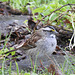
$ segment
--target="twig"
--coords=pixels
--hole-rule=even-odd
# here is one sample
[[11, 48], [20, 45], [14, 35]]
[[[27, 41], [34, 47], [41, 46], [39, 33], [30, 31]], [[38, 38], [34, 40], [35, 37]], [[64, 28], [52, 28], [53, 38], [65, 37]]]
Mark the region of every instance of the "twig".
[[56, 66], [53, 60], [46, 54], [45, 54], [52, 62], [54, 64], [55, 68]]
[[[74, 30], [73, 34], [70, 41], [69, 48], [71, 49], [75, 46], [75, 26], [73, 20], [75, 16], [72, 14], [71, 17], [72, 22], [72, 26]], [[72, 45], [72, 39], [74, 42]], [[73, 39], [73, 38], [74, 38], [74, 39]]]
[[18, 49], [15, 49], [8, 51], [2, 54], [5, 54], [15, 51], [19, 50]]
[[55, 10], [49, 14], [45, 16], [40, 20], [42, 20], [46, 17], [51, 15], [53, 13], [59, 10], [64, 7], [69, 5], [71, 8], [71, 5], [75, 5], [75, 4], [68, 4], [64, 5], [59, 8]]
[[[50, 24], [58, 18], [64, 15], [65, 15], [65, 13], [69, 12], [67, 11], [63, 13], [58, 16], [53, 20], [50, 22]], [[48, 23], [49, 25], [49, 22]]]
[[45, 68], [42, 63], [40, 59], [40, 65], [42, 66], [39, 66], [43, 68], [41, 69], [45, 69]]

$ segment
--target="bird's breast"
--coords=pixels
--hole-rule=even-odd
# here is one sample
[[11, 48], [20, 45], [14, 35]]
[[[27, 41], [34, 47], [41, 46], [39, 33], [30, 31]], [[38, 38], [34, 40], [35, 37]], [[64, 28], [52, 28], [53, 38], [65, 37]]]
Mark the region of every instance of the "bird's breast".
[[37, 47], [39, 52], [46, 53], [50, 53], [50, 54], [55, 50], [57, 43], [56, 39], [54, 38], [44, 38], [40, 40], [37, 42]]

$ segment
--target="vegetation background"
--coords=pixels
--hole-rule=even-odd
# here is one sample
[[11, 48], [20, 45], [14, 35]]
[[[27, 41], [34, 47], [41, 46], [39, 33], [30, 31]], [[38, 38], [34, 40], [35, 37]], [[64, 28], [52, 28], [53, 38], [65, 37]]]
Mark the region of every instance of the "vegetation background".
[[[19, 10], [23, 13], [33, 14], [33, 17], [34, 21], [40, 20], [40, 22], [41, 20], [43, 24], [45, 24], [57, 26], [59, 27], [60, 24], [63, 28], [64, 26], [64, 29], [74, 31], [73, 34], [72, 38], [71, 39], [69, 47], [71, 46], [74, 47], [75, 45], [75, 10], [74, 12], [75, 6], [75, 0], [0, 0], [0, 1], [5, 2], [9, 2], [10, 7], [14, 8], [12, 9], [17, 9]], [[63, 73], [66, 75], [75, 75], [75, 63], [73, 66], [72, 63], [75, 62], [75, 57], [74, 59], [71, 55], [67, 56], [69, 55], [66, 55], [66, 60], [63, 65], [63, 66], [60, 67], [60, 69], [62, 72]], [[3, 62], [2, 67], [0, 70], [0, 74], [3, 75], [8, 75], [6, 74], [12, 75], [12, 73], [15, 75], [31, 75], [31, 72], [27, 72], [27, 73], [23, 71], [20, 73], [19, 74], [19, 70], [17, 62], [14, 63], [16, 63], [17, 71], [15, 73], [11, 71], [11, 64], [10, 62], [10, 67], [7, 69], [5, 69], [5, 60], [7, 59], [3, 58]], [[49, 74], [48, 72], [44, 72], [41, 74], [40, 72], [39, 75], [49, 75]], [[67, 62], [69, 65], [67, 69], [68, 70], [64, 70], [64, 69], [66, 65]], [[33, 70], [32, 75], [37, 75], [36, 70]], [[74, 36], [74, 42], [72, 45], [71, 42], [73, 38]], [[30, 8], [29, 12], [28, 13], [28, 8]], [[34, 15], [37, 13], [38, 13], [38, 15]], [[0, 53], [1, 55], [2, 53], [2, 52]], [[44, 18], [44, 22], [43, 20]], [[70, 58], [68, 57], [70, 56]], [[6, 43], [5, 44], [6, 46]]]

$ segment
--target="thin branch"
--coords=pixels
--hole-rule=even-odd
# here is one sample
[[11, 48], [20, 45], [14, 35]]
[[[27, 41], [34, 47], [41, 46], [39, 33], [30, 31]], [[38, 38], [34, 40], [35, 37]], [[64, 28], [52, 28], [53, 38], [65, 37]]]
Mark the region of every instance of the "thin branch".
[[64, 5], [57, 9], [52, 12], [41, 19], [42, 20], [46, 17], [51, 15], [53, 13], [59, 10], [64, 7], [69, 5], [71, 8], [71, 5], [75, 5], [75, 4], [68, 4]]

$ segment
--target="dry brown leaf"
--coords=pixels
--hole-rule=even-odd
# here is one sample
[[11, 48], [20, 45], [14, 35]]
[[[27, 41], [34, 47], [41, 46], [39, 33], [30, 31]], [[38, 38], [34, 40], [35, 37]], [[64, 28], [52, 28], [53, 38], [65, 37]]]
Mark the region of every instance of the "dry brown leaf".
[[52, 75], [63, 75], [61, 71], [56, 67], [52, 64], [48, 67], [48, 72], [52, 73]]

